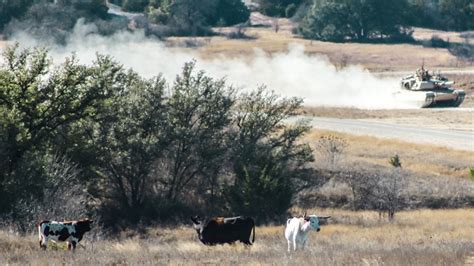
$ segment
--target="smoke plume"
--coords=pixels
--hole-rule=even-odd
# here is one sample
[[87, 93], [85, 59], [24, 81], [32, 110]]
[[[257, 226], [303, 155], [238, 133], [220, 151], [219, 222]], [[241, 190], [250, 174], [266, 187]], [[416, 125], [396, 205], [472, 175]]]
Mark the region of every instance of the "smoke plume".
[[[156, 39], [148, 37], [141, 31], [130, 32], [123, 31], [110, 36], [100, 36], [94, 24], [85, 24], [81, 19], [76, 25], [72, 34], [67, 39], [65, 46], [49, 46], [50, 53], [55, 63], [59, 63], [74, 52], [81, 63], [88, 63], [95, 59], [97, 53], [110, 55], [127, 68], [131, 68], [146, 77], [152, 77], [161, 73], [171, 83], [180, 72], [185, 62], [196, 60], [198, 68], [215, 78], [225, 78], [229, 84], [247, 91], [262, 85], [284, 96], [292, 96], [303, 97], [306, 106], [325, 106], [352, 107], [368, 109], [411, 108], [415, 106], [397, 100], [394, 95], [398, 89], [398, 79], [377, 77], [360, 66], [349, 66], [338, 70], [324, 55], [305, 55], [304, 46], [290, 45], [288, 51], [269, 55], [259, 50], [255, 50], [252, 57], [227, 59], [223, 56], [213, 59], [204, 59], [196, 52], [181, 49], [166, 47], [164, 43]], [[12, 39], [19, 42], [21, 47], [28, 47], [42, 45], [44, 40], [36, 40], [24, 33], [15, 33]]]

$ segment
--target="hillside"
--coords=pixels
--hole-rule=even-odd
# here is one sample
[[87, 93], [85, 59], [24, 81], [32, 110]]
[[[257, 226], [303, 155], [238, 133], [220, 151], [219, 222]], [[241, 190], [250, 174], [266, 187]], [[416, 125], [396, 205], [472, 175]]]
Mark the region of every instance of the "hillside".
[[[473, 62], [469, 62], [457, 58], [446, 49], [425, 47], [420, 44], [384, 44], [362, 43], [334, 43], [303, 39], [292, 33], [295, 24], [287, 19], [275, 19], [253, 12], [252, 17], [253, 24], [264, 26], [244, 28], [245, 39], [229, 39], [224, 36], [206, 37], [172, 37], [167, 39], [168, 45], [181, 47], [190, 39], [196, 42], [198, 51], [209, 57], [233, 57], [252, 56], [254, 49], [260, 49], [267, 53], [274, 53], [288, 50], [288, 45], [293, 44], [303, 45], [307, 54], [322, 54], [327, 56], [336, 66], [361, 65], [367, 69], [374, 72], [401, 71], [412, 71], [420, 66], [424, 62], [427, 67], [438, 70], [455, 70], [474, 74], [474, 67]], [[448, 32], [418, 28], [414, 28], [413, 37], [419, 41], [428, 40], [435, 35], [452, 42], [462, 42], [461, 32]], [[224, 35], [239, 30], [228, 26], [227, 28], [215, 28], [215, 31]], [[275, 25], [278, 25], [278, 32], [275, 31]], [[195, 46], [187, 49], [196, 49]]]

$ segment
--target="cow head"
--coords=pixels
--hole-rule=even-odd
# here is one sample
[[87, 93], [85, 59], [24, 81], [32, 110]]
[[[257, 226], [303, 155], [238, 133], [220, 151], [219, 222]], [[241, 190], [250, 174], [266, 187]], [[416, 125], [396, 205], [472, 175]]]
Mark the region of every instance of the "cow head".
[[310, 229], [319, 232], [320, 230], [320, 225], [318, 217], [316, 215], [312, 215], [306, 216], [306, 212], [304, 218], [304, 220], [307, 222], [309, 222]]
[[191, 217], [191, 221], [192, 219], [194, 229], [196, 230], [200, 238], [204, 227], [203, 222], [199, 216], [193, 216], [195, 217]]
[[91, 220], [87, 218], [77, 221], [77, 224], [80, 229], [85, 232], [89, 231], [93, 228], [92, 227], [93, 220]]

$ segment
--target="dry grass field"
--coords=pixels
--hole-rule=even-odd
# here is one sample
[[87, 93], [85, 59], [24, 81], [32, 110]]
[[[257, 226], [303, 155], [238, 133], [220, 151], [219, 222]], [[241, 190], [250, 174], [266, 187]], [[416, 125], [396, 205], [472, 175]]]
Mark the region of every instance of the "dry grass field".
[[458, 32], [446, 31], [435, 30], [431, 29], [419, 28], [414, 28], [414, 30], [413, 37], [418, 40], [428, 40], [432, 38], [434, 36], [436, 36], [444, 40], [444, 41], [448, 41], [452, 43], [463, 43], [465, 39], [466, 38], [463, 38], [462, 34]]
[[[474, 72], [474, 67], [471, 63], [461, 60], [450, 54], [447, 49], [423, 47], [422, 45], [404, 44], [378, 44], [356, 43], [335, 43], [305, 40], [292, 33], [294, 24], [287, 19], [268, 19], [267, 25], [274, 25], [278, 22], [278, 31], [273, 27], [253, 27], [245, 29], [245, 34], [250, 38], [244, 39], [229, 39], [223, 36], [192, 38], [201, 44], [199, 48], [194, 47], [186, 49], [197, 49], [203, 57], [214, 58], [224, 57], [228, 58], [237, 57], [251, 57], [257, 48], [269, 54], [287, 51], [289, 43], [303, 45], [307, 54], [321, 54], [327, 56], [336, 66], [361, 65], [368, 70], [377, 72], [394, 71], [412, 71], [419, 67], [423, 62], [431, 69], [441, 70], [462, 68]], [[448, 39], [453, 42], [463, 42], [459, 32], [449, 32], [415, 28], [413, 37], [417, 40], [428, 40], [435, 35], [446, 40]], [[182, 46], [190, 38], [184, 37], [173, 37], [166, 41], [171, 46]], [[217, 32], [223, 34], [236, 31], [236, 28], [216, 28]]]
[[[362, 161], [380, 165], [389, 166], [388, 160], [395, 154], [398, 154], [402, 162], [403, 168], [421, 176], [428, 175], [432, 177], [451, 177], [457, 179], [469, 180], [470, 176], [469, 168], [474, 165], [474, 152], [470, 151], [455, 150], [447, 148], [430, 145], [409, 143], [397, 140], [376, 138], [369, 136], [360, 136], [330, 131], [313, 129], [304, 139], [313, 146], [319, 138], [324, 135], [334, 135], [346, 140], [348, 145], [343, 155], [343, 161]], [[472, 191], [474, 194], [474, 186], [470, 186]], [[316, 160], [318, 164], [318, 156], [316, 153]]]
[[444, 210], [422, 210], [402, 212], [397, 214], [395, 222], [391, 223], [381, 220], [375, 212], [355, 212], [327, 209], [317, 211], [321, 214], [333, 216], [329, 225], [325, 225], [319, 233], [311, 232], [309, 242], [305, 251], [288, 254], [283, 225], [263, 226], [256, 228], [256, 241], [252, 247], [245, 247], [240, 244], [207, 247], [200, 243], [194, 230], [189, 226], [185, 225], [174, 228], [148, 228], [143, 234], [132, 236], [122, 235], [115, 239], [103, 239], [88, 233], [82, 243], [74, 253], [64, 250], [64, 245], [51, 245], [45, 252], [39, 248], [36, 234], [32, 233], [26, 236], [19, 236], [0, 230], [0, 265], [56, 265], [60, 264], [79, 265], [468, 265], [474, 263], [474, 210], [470, 209]]

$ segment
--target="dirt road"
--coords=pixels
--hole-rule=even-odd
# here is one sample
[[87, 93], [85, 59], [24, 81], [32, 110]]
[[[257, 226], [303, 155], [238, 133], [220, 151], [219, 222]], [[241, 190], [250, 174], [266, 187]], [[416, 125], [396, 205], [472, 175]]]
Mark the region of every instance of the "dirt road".
[[330, 130], [358, 135], [366, 135], [384, 138], [393, 138], [415, 143], [422, 143], [448, 147], [461, 150], [474, 151], [474, 132], [470, 131], [445, 129], [438, 129], [428, 128], [421, 126], [413, 126], [394, 124], [381, 122], [352, 119], [323, 118], [321, 117], [305, 117], [310, 120], [310, 124], [315, 128]]

